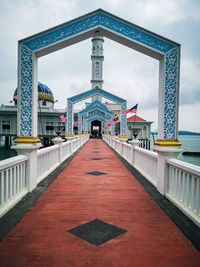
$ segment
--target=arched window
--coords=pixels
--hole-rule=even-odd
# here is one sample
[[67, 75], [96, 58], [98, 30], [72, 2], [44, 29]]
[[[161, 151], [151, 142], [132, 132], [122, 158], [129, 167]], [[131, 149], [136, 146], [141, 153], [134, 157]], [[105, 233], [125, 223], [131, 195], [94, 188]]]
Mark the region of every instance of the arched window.
[[144, 138], [147, 138], [147, 128], [148, 127], [144, 126], [143, 127]]
[[99, 68], [100, 67], [99, 64], [100, 66], [99, 62], [96, 62], [95, 65], [95, 75], [98, 76], [100, 71]]

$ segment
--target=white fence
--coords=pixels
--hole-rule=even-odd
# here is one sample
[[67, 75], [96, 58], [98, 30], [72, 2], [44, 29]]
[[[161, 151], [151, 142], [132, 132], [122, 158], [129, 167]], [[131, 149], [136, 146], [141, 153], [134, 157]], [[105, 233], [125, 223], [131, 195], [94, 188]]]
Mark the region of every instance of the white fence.
[[37, 183], [38, 183], [44, 179], [46, 177], [59, 165], [59, 153], [60, 147], [59, 145], [55, 145], [45, 148], [41, 149], [37, 151]]
[[[200, 227], [200, 167], [173, 158], [169, 158], [171, 159], [166, 160], [167, 170], [162, 171], [167, 174], [165, 178], [166, 179], [165, 184], [167, 185], [163, 194], [171, 201], [180, 209], [191, 219]], [[115, 150], [124, 158], [158, 189], [159, 186], [158, 165], [159, 154], [156, 152], [146, 150], [119, 140], [118, 138], [107, 135], [103, 135], [103, 140], [111, 146]], [[162, 168], [165, 168], [164, 163]]]
[[168, 191], [165, 195], [176, 205], [189, 217], [200, 226], [200, 167], [174, 159], [168, 159], [169, 169], [169, 184]]
[[0, 215], [4, 214], [12, 207], [24, 196], [28, 193], [28, 183], [26, 175], [26, 171], [27, 157], [23, 155], [19, 155], [12, 158], [0, 161]]
[[[34, 164], [34, 159], [30, 158], [24, 154], [4, 160], [0, 161], [0, 217], [2, 216], [27, 194], [31, 190], [29, 184], [33, 181], [30, 181], [30, 177], [34, 177], [28, 172], [34, 170], [29, 167]], [[70, 156], [84, 144], [88, 141], [90, 135], [81, 135], [73, 140], [58, 144], [45, 148], [37, 150], [36, 157], [36, 166], [33, 167], [37, 169], [35, 180], [34, 182], [35, 186], [50, 174], [54, 170], [65, 160]]]

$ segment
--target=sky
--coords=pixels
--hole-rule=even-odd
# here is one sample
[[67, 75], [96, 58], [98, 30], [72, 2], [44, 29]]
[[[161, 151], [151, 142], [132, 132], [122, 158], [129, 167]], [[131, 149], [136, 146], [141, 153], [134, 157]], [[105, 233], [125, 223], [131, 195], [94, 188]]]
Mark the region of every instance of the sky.
[[[7, 105], [12, 98], [14, 90], [17, 86], [17, 45], [19, 40], [91, 12], [99, 8], [103, 9], [119, 17], [181, 44], [180, 96], [179, 104], [179, 130], [186, 130], [200, 132], [200, 51], [199, 47], [200, 39], [200, 0], [94, 0], [5, 0], [0, 0], [0, 34], [1, 38], [0, 47], [0, 104]], [[158, 110], [158, 96], [159, 62], [154, 59], [111, 40], [104, 38], [104, 42], [103, 89], [127, 100], [129, 108], [138, 103], [138, 111], [137, 115], [148, 121], [153, 121], [152, 130], [157, 130]], [[50, 54], [39, 59], [38, 70], [38, 80], [49, 87], [58, 101], [55, 105], [56, 108], [66, 108], [66, 98], [91, 89], [91, 38], [79, 43]]]

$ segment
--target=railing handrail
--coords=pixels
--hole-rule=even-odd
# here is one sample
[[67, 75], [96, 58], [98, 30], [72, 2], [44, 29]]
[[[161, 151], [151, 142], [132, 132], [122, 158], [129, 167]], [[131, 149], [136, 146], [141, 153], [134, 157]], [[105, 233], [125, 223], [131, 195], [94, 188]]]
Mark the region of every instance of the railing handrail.
[[64, 147], [70, 144], [70, 141], [67, 141], [62, 143], [62, 147]]
[[200, 166], [194, 165], [190, 163], [184, 162], [180, 160], [172, 158], [171, 158], [167, 160], [167, 163], [183, 170], [190, 173], [195, 175], [199, 177], [200, 179]]
[[135, 147], [134, 149], [139, 152], [147, 155], [155, 158], [158, 158], [158, 153], [156, 152], [147, 150], [139, 147]]
[[[131, 144], [125, 143], [123, 143], [123, 146], [130, 148], [131, 148]], [[120, 141], [119, 140], [119, 142], [120, 142]]]
[[52, 146], [40, 149], [37, 151], [37, 154], [40, 155], [47, 153], [51, 151], [57, 150], [59, 147], [59, 145], [52, 145]]
[[27, 160], [27, 156], [23, 155], [19, 155], [17, 156], [16, 156], [6, 159], [0, 161], [0, 171], [1, 171], [10, 167], [12, 167], [17, 164], [24, 162]]

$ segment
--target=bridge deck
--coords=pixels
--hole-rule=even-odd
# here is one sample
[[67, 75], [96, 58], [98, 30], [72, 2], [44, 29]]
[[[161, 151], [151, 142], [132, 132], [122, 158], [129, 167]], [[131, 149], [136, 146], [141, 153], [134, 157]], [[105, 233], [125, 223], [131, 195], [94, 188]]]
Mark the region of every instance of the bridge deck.
[[[182, 233], [165, 214], [110, 149], [99, 139], [91, 139], [62, 172], [41, 197], [36, 202], [20, 221], [0, 243], [0, 266], [104, 266], [200, 266], [200, 255]], [[94, 225], [87, 224], [88, 229], [79, 229], [73, 234], [67, 231], [94, 220]], [[126, 230], [116, 233], [116, 229], [106, 230], [106, 225], [94, 219], [96, 219]], [[91, 238], [90, 243], [75, 235], [82, 234], [82, 237]], [[104, 240], [110, 236], [111, 240], [101, 244]], [[93, 232], [96, 226], [101, 227], [95, 233]], [[87, 230], [85, 236], [83, 230]], [[92, 175], [87, 173], [94, 172]], [[118, 235], [113, 238], [114, 234]]]

